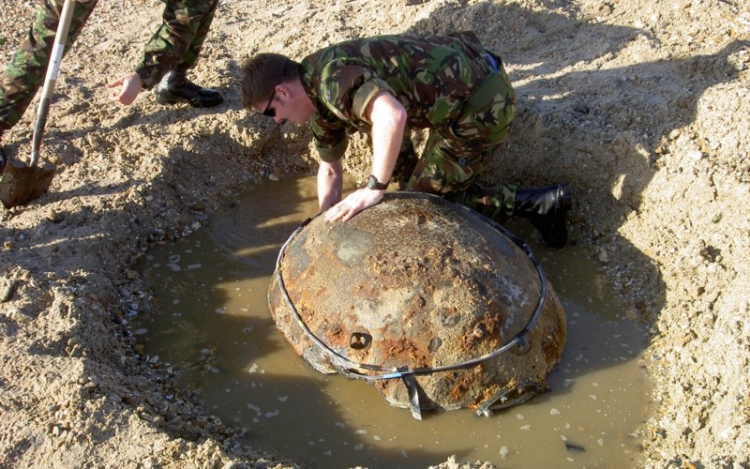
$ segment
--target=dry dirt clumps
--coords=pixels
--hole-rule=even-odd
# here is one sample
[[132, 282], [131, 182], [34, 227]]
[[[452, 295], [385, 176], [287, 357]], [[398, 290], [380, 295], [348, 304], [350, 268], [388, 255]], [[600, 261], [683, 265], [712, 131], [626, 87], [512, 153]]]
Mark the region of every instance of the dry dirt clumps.
[[[171, 372], [139, 355], [128, 326], [133, 314], [148, 314], [148, 295], [132, 263], [154, 243], [174, 239], [200, 228], [214, 209], [255, 182], [315, 167], [308, 130], [289, 124], [278, 126], [240, 108], [239, 69], [244, 58], [261, 51], [283, 52], [297, 59], [328, 43], [357, 36], [406, 32], [433, 34], [472, 29], [503, 58], [518, 95], [520, 113], [510, 137], [485, 181], [536, 184], [566, 180], [574, 187], [578, 203], [571, 215], [571, 243], [604, 266], [630, 308], [627, 314], [649, 327], [651, 340], [643, 358], [654, 384], [655, 413], [642, 427], [643, 467], [737, 468], [750, 466], [750, 326], [747, 318], [750, 245], [750, 141], [750, 6], [740, 0], [695, 0], [610, 2], [581, 1], [343, 0], [298, 2], [242, 0], [222, 1], [193, 79], [223, 91], [227, 102], [211, 110], [158, 106], [150, 93], [143, 93], [131, 107], [120, 108], [106, 100], [105, 84], [134, 66], [164, 7], [155, 0], [101, 0], [82, 35], [62, 63], [41, 156], [59, 168], [49, 193], [26, 207], [0, 211], [0, 467], [284, 468], [297, 466], [283, 457], [257, 454], [235, 442], [232, 430], [197, 406], [189, 392], [174, 387]], [[32, 2], [3, 0], [0, 18], [0, 61], [5, 64], [32, 20]], [[20, 124], [1, 137], [5, 155], [24, 159], [29, 152], [36, 101]], [[345, 165], [358, 177], [368, 169], [367, 145], [363, 139], [355, 141]], [[461, 463], [450, 459], [441, 468], [493, 467], [490, 463]]]

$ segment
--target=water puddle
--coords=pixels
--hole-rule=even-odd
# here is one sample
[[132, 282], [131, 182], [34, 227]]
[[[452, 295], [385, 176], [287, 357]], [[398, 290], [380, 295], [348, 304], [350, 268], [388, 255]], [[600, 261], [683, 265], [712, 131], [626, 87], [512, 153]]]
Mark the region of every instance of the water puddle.
[[408, 410], [389, 407], [383, 396], [366, 382], [319, 374], [293, 352], [269, 316], [266, 293], [280, 247], [302, 221], [318, 212], [314, 177], [296, 177], [258, 187], [247, 194], [231, 209], [212, 218], [210, 226], [174, 243], [153, 247], [138, 267], [153, 288], [155, 311], [134, 321], [149, 358], [180, 370], [181, 386], [196, 390], [208, 410], [227, 424], [246, 430], [242, 444], [296, 459], [305, 468], [347, 468], [359, 465], [374, 469], [423, 468], [443, 462], [454, 453], [459, 461], [486, 460], [503, 467], [544, 469], [553, 468], [638, 467], [639, 439], [635, 434], [648, 415], [648, 381], [638, 359], [648, 340], [642, 328], [627, 318], [625, 309], [617, 300], [603, 273], [574, 246], [555, 253], [533, 243], [529, 243], [562, 301], [568, 317], [568, 341], [561, 365], [548, 378], [552, 391], [487, 418], [476, 416], [468, 409], [427, 416], [420, 422], [412, 419]]

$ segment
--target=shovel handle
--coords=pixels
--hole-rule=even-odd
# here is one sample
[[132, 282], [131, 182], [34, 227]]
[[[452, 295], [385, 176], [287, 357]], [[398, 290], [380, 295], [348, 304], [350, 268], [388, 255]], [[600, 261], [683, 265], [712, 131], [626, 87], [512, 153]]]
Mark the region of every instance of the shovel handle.
[[30, 166], [36, 166], [39, 158], [39, 151], [43, 134], [49, 111], [50, 103], [68, 35], [69, 29], [74, 8], [74, 0], [65, 0], [56, 32], [55, 39], [46, 75], [36, 119], [34, 130]]

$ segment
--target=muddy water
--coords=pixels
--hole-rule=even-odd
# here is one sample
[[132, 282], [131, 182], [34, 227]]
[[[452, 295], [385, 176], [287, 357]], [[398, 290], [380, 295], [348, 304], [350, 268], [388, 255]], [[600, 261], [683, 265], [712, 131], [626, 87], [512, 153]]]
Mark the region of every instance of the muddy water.
[[[316, 211], [315, 177], [291, 178], [254, 189], [224, 213], [212, 218], [210, 226], [175, 243], [152, 248], [140, 267], [154, 289], [155, 312], [137, 320], [137, 330], [151, 359], [180, 370], [182, 386], [196, 389], [207, 410], [226, 423], [244, 429], [243, 445], [292, 457], [306, 468], [345, 468], [360, 465], [371, 469], [426, 468], [455, 455], [459, 461], [487, 460], [502, 468], [625, 468], [638, 466], [638, 431], [648, 412], [648, 380], [639, 364], [639, 355], [646, 345], [645, 333], [630, 319], [601, 272], [573, 246], [556, 253], [529, 242], [562, 300], [568, 319], [568, 341], [561, 365], [548, 378], [552, 391], [487, 418], [462, 410], [427, 416], [420, 422], [412, 419], [408, 410], [390, 407], [381, 394], [365, 382], [318, 374], [291, 350], [270, 319], [265, 295], [279, 248], [301, 222]], [[514, 227], [525, 240], [530, 238], [528, 227], [521, 225]]]

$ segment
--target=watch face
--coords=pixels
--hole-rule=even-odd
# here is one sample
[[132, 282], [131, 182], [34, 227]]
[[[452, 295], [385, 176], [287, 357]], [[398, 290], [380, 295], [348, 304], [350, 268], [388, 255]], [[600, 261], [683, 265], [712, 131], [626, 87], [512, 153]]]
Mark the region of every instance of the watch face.
[[380, 183], [374, 175], [370, 175], [368, 178], [367, 183], [367, 187], [372, 190], [377, 189], [377, 190], [381, 190], [385, 189], [388, 185]]

